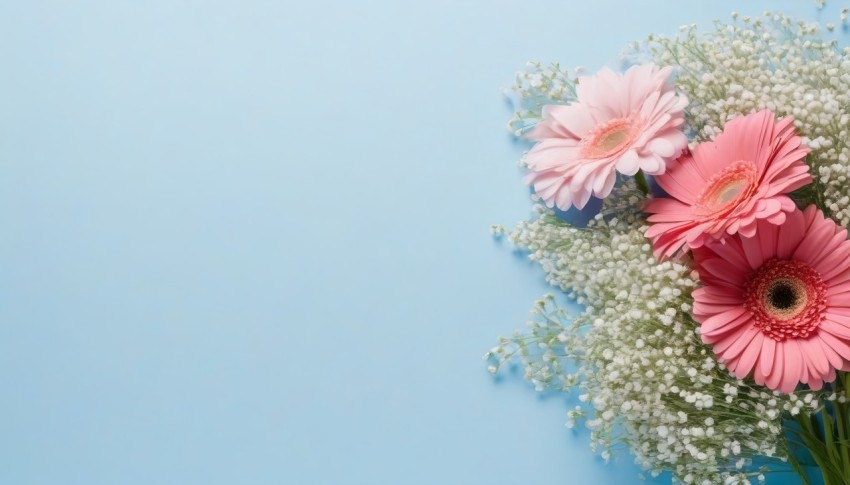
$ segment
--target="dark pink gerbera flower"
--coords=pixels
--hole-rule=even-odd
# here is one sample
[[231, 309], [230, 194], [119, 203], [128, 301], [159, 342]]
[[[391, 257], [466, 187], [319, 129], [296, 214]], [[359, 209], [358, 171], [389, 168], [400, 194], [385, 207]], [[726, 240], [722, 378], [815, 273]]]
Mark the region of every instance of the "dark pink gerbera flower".
[[694, 291], [694, 317], [700, 324], [702, 340], [711, 345], [721, 361], [739, 378], [751, 375], [758, 384], [790, 394], [800, 382], [819, 390], [823, 383], [835, 380], [837, 370], [850, 370], [850, 243], [847, 239], [847, 230], [839, 227], [812, 205], [804, 211], [796, 210], [787, 214], [781, 226], [762, 218], [754, 222], [754, 237], [744, 237], [741, 233], [722, 241], [712, 240], [692, 252], [704, 286]]

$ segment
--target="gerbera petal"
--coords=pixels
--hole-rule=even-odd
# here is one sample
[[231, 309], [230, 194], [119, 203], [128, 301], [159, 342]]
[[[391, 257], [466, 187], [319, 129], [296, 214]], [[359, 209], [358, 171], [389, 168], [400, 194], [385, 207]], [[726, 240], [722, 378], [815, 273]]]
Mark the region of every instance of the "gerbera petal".
[[664, 173], [665, 169], [665, 165], [664, 158], [650, 152], [645, 154], [639, 153], [639, 159], [640, 169], [645, 173], [651, 175], [659, 175]]
[[724, 304], [695, 300], [693, 306], [693, 313], [695, 316], [700, 315], [715, 315], [741, 307], [741, 303]]
[[761, 366], [758, 364], [753, 367], [753, 371], [752, 375], [753, 379], [757, 385], [765, 386], [766, 376], [762, 371]]
[[731, 289], [726, 287], [710, 286], [704, 286], [693, 291], [692, 295], [695, 300], [715, 304], [737, 305], [738, 306], [742, 305], [743, 301], [740, 289]]
[[800, 374], [798, 378], [798, 383], [808, 384], [810, 375], [816, 372], [801, 349], [800, 342], [797, 338], [788, 340], [789, 345], [796, 353], [800, 359]]
[[694, 176], [695, 172], [693, 160], [690, 155], [683, 155], [676, 161], [669, 163], [664, 175], [656, 177], [655, 181], [664, 191], [672, 197], [690, 206], [695, 202], [696, 198], [702, 188], [699, 184], [703, 182], [701, 178]]
[[778, 347], [782, 350], [783, 358], [783, 373], [781, 382], [779, 386], [779, 390], [785, 393], [790, 393], [794, 391], [801, 378], [803, 364], [799, 349], [797, 348], [795, 340], [787, 340]]
[[748, 220], [741, 219], [741, 223], [740, 224], [737, 232], [741, 234], [745, 238], [751, 238], [756, 235], [757, 227], [754, 223], [754, 219]]
[[778, 389], [783, 378], [784, 368], [784, 355], [783, 342], [777, 342], [773, 357], [773, 362], [770, 373], [767, 375], [766, 384], [769, 389]]
[[704, 321], [700, 327], [700, 333], [702, 338], [705, 343], [714, 343], [725, 338], [730, 332], [734, 332], [751, 320], [748, 309], [736, 308], [712, 316]]
[[757, 361], [762, 348], [765, 337], [761, 332], [756, 332], [752, 340], [741, 351], [739, 359], [734, 370], [734, 374], [740, 379], [742, 379], [749, 375]]
[[735, 358], [739, 356], [742, 351], [744, 351], [756, 335], [761, 332], [756, 328], [751, 326], [746, 328], [742, 331], [729, 334], [721, 340], [714, 344], [714, 349], [717, 353], [722, 355], [727, 359]]
[[[692, 211], [691, 207], [676, 200], [667, 198], [651, 199], [647, 205], [646, 212], [653, 214], [647, 219], [651, 222], [671, 222], [686, 221], [690, 219], [692, 215]], [[655, 224], [649, 228], [652, 233]]]
[[850, 330], [850, 316], [845, 315], [837, 312], [835, 308], [828, 308], [825, 314], [824, 318], [833, 322], [839, 325], [846, 327]]
[[823, 354], [827, 359], [829, 363], [831, 368], [841, 368], [844, 364], [844, 359], [836, 352], [825, 342], [817, 336], [811, 340], [817, 344]]
[[759, 238], [751, 237], [742, 237], [740, 240], [744, 254], [746, 258], [750, 268], [759, 268], [766, 259], [762, 251], [762, 245], [759, 240]]
[[771, 223], [772, 224], [759, 224], [758, 228], [760, 232], [755, 240], [759, 243], [761, 255], [765, 259], [774, 258], [777, 252], [778, 234], [779, 228]]
[[828, 241], [834, 233], [835, 227], [827, 224], [814, 224], [807, 229], [811, 232], [801, 242], [792, 255], [792, 259], [805, 261], [811, 263], [817, 261], [824, 248], [824, 242]]
[[617, 171], [626, 175], [635, 175], [639, 169], [640, 159], [635, 149], [629, 149], [621, 156], [620, 156], [616, 166]]
[[828, 373], [830, 366], [828, 358], [821, 350], [821, 348], [816, 338], [812, 338], [805, 340], [800, 340], [799, 342], [802, 349], [802, 352], [813, 365], [817, 371], [818, 375], [823, 376]]
[[819, 375], [810, 376], [808, 384], [811, 390], [818, 391], [822, 389], [824, 382], [823, 378]]
[[699, 271], [703, 277], [708, 276], [704, 273], [708, 273], [718, 280], [725, 281], [737, 286], [742, 284], [746, 274], [729, 262], [719, 257], [712, 257], [700, 260]]
[[759, 359], [759, 367], [762, 373], [766, 376], [770, 376], [774, 360], [774, 355], [776, 347], [776, 341], [772, 339], [765, 339], [763, 343]]
[[542, 141], [534, 146], [526, 157], [526, 161], [535, 174], [546, 170], [555, 169], [562, 173], [569, 168], [580, 161], [580, 148], [576, 146], [574, 140], [559, 138], [550, 138]]
[[549, 126], [558, 127], [552, 130], [561, 133], [557, 128], [562, 128], [570, 133], [563, 137], [570, 137], [579, 139], [598, 125], [593, 116], [592, 111], [580, 104], [575, 104], [570, 106], [560, 105], [548, 105], [543, 107], [543, 118]]
[[845, 361], [850, 361], [850, 345], [846, 342], [836, 337], [828, 332], [819, 332], [818, 336], [820, 337], [821, 341], [825, 343], [841, 357]]
[[850, 258], [850, 245], [846, 244], [847, 238], [847, 229], [842, 229], [826, 244], [821, 257], [811, 264], [821, 273], [824, 280], [829, 280], [840, 272], [844, 267], [842, 263]]
[[777, 238], [777, 244], [776, 257], [780, 259], [789, 259], [805, 234], [805, 226], [802, 214], [799, 210], [788, 214], [785, 222], [780, 226]]
[[786, 212], [778, 212], [764, 219], [768, 222], [773, 225], [780, 225], [785, 222], [786, 216]]
[[850, 340], [850, 328], [847, 327], [837, 322], [830, 318], [831, 319], [825, 319], [821, 321], [819, 327], [822, 332], [827, 332], [839, 338], [846, 340]]
[[850, 267], [846, 268], [842, 267], [836, 270], [829, 280], [830, 285], [836, 285], [844, 283], [850, 281]]
[[770, 175], [774, 181], [768, 185], [764, 195], [769, 196], [774, 196], [778, 194], [784, 194], [792, 192], [797, 189], [809, 184], [812, 182], [812, 176], [809, 174], [807, 165], [793, 165], [778, 173]]
[[607, 177], [596, 177], [594, 180], [593, 190], [593, 194], [600, 198], [603, 198], [609, 195], [613, 188], [616, 178], [616, 174], [613, 170], [608, 173]]
[[848, 302], [837, 302], [829, 304], [828, 313], [831, 316], [839, 315], [846, 316], [850, 316], [850, 307], [848, 307]]

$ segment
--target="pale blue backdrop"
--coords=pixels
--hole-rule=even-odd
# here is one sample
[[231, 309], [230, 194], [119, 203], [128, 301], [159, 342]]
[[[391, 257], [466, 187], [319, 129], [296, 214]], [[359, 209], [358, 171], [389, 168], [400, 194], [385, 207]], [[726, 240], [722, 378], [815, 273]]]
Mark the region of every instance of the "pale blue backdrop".
[[819, 14], [813, 1], [682, 1], [455, 0], [401, 1], [1, 0], [0, 5], [0, 471], [0, 484], [598, 484], [638, 484], [638, 470], [625, 453], [607, 466], [589, 452], [587, 432], [564, 429], [566, 402], [560, 397], [541, 399], [516, 376], [494, 384], [480, 358], [498, 337], [522, 326], [532, 301], [547, 290], [538, 270], [489, 236], [490, 223], [511, 224], [527, 216], [530, 203], [515, 162], [522, 149], [504, 130], [510, 112], [500, 92], [529, 58], [597, 68], [614, 60], [622, 46], [651, 32], [673, 34], [681, 24], [727, 17], [734, 8], [756, 15], [769, 6], [809, 18], [838, 17], [836, 5]]

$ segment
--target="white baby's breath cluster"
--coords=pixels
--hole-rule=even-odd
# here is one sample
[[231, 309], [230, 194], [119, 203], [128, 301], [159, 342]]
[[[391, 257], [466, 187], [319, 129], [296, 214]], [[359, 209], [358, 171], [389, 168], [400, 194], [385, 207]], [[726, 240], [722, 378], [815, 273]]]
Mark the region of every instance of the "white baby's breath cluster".
[[[762, 17], [749, 17], [733, 14], [733, 21], [728, 23], [717, 22], [713, 30], [703, 33], [694, 25], [682, 27], [678, 36], [671, 38], [651, 36], [646, 43], [638, 43], [632, 51], [644, 56], [648, 49], [657, 64], [674, 66], [677, 70], [676, 87], [690, 98], [687, 119], [695, 141], [708, 140], [720, 133], [725, 123], [738, 116], [768, 107], [780, 117], [793, 116], [799, 133], [812, 151], [807, 158], [815, 183], [796, 195], [806, 203], [813, 202], [844, 227], [850, 225], [850, 114], [850, 49], [839, 50], [835, 40], [823, 40], [818, 25], [790, 18], [780, 13], [766, 12]], [[847, 9], [841, 11], [841, 21], [846, 23]]]
[[505, 93], [511, 98], [516, 109], [515, 114], [509, 122], [509, 129], [517, 136], [521, 136], [540, 119], [542, 107], [547, 104], [568, 104], [576, 99], [575, 80], [570, 77], [569, 72], [556, 63], [546, 66], [536, 61], [532, 61], [526, 64], [525, 69], [517, 73], [514, 85]]
[[644, 235], [643, 220], [634, 208], [640, 206], [636, 188], [627, 183], [617, 189], [608, 207], [585, 228], [570, 226], [542, 207], [540, 218], [520, 224], [509, 236], [513, 243], [528, 250], [531, 258], [541, 264], [549, 281], [586, 308], [579, 315], [570, 315], [548, 295], [533, 307], [529, 333], [505, 339], [487, 354], [493, 372], [514, 357], [522, 360], [526, 377], [539, 390], [578, 390], [589, 409], [580, 408], [568, 412], [568, 427], [586, 415], [593, 445], [606, 459], [617, 443], [629, 446], [639, 464], [654, 474], [670, 469], [678, 482], [702, 484], [745, 483], [762, 473], [748, 468], [755, 456], [787, 459], [782, 432], [782, 415], [809, 412], [820, 405], [810, 394], [788, 396], [736, 380], [716, 359], [710, 348], [700, 342], [697, 324], [691, 319], [691, 292], [698, 282], [691, 269], [682, 263], [656, 260]]

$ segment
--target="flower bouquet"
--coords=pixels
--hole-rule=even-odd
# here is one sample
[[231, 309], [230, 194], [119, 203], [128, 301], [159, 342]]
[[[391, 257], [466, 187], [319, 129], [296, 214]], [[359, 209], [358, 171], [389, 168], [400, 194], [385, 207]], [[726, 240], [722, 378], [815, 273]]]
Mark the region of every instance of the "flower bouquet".
[[[536, 142], [522, 158], [538, 215], [511, 230], [493, 226], [540, 264], [549, 282], [581, 306], [581, 312], [571, 312], [549, 294], [534, 305], [528, 331], [504, 338], [486, 356], [493, 374], [508, 362], [517, 361], [537, 390], [578, 391], [581, 405], [568, 412], [568, 427], [582, 419], [591, 431], [591, 444], [606, 460], [617, 446], [625, 445], [652, 475], [670, 470], [676, 483], [747, 483], [773, 472], [797, 472], [804, 484], [817, 475], [828, 485], [850, 484], [850, 243], [850, 51], [823, 37], [818, 26], [768, 12], [763, 18], [734, 17], [706, 32], [687, 25], [673, 38], [651, 36], [624, 51], [626, 69], [573, 77], [559, 67], [531, 63], [517, 77], [515, 88], [519, 109], [509, 126], [517, 135]], [[586, 227], [570, 223], [566, 211], [584, 209], [599, 198], [601, 207]]]

